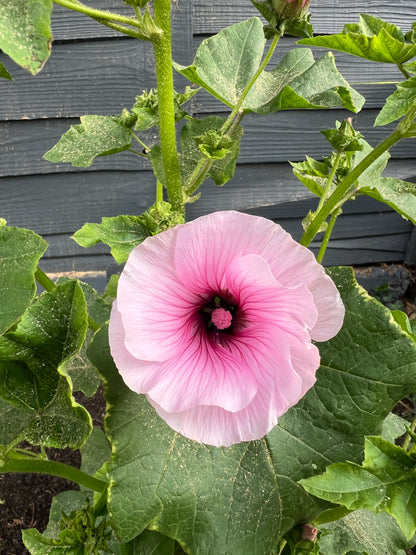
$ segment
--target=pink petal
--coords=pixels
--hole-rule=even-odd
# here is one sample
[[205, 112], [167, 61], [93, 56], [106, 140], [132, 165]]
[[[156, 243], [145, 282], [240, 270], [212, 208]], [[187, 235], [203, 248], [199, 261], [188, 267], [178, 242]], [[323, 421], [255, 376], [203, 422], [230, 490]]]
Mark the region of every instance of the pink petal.
[[127, 350], [124, 344], [125, 333], [120, 314], [117, 309], [117, 301], [114, 301], [109, 322], [109, 342], [111, 354], [123, 380], [130, 389], [138, 393], [141, 393], [152, 384], [160, 368], [161, 363], [144, 361], [136, 358]]
[[268, 264], [261, 255], [251, 254], [233, 259], [225, 272], [225, 281], [228, 289], [236, 300], [245, 316], [245, 320], [251, 325], [261, 326], [265, 321], [271, 321], [277, 326], [296, 330], [299, 324], [303, 328], [313, 328], [317, 320], [318, 315], [312, 294], [305, 286], [300, 285], [296, 288], [283, 287], [274, 277]]
[[200, 218], [181, 227], [178, 233], [176, 246], [175, 261], [175, 266], [177, 274], [188, 290], [195, 292], [209, 292], [222, 290], [224, 286], [224, 274], [231, 260], [244, 254], [260, 253], [262, 245], [266, 243], [271, 235], [275, 224], [268, 220], [232, 211], [216, 212]]
[[315, 304], [318, 310], [318, 317], [315, 325], [311, 331], [311, 338], [317, 341], [325, 341], [335, 336], [342, 327], [345, 311], [340, 295], [334, 283], [326, 274], [322, 266], [317, 263], [311, 251], [295, 242], [288, 233], [276, 225], [272, 239], [265, 245], [261, 253], [269, 264], [273, 274], [282, 285], [293, 288], [302, 284], [307, 286], [313, 295]]
[[118, 310], [121, 315], [125, 332], [125, 344], [130, 353], [140, 359], [152, 361], [163, 361], [171, 358], [173, 351], [180, 349], [182, 344], [187, 341], [192, 333], [192, 316], [196, 304], [201, 302], [200, 298], [185, 288], [178, 279], [174, 270], [174, 248], [176, 235], [180, 226], [148, 239], [132, 251], [120, 278], [118, 286]]

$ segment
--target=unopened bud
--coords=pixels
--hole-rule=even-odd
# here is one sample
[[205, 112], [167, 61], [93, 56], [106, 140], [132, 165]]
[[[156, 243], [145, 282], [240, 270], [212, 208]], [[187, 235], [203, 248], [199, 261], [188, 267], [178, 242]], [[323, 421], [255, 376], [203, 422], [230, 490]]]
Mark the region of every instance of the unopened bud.
[[273, 6], [279, 19], [282, 20], [300, 19], [304, 18], [307, 14], [308, 10], [311, 0], [272, 0]]

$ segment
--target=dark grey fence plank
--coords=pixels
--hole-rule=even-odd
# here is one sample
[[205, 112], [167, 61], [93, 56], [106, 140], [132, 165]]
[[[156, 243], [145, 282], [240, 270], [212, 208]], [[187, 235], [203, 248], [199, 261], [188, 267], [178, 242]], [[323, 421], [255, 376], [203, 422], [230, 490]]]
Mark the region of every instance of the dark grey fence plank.
[[131, 108], [135, 101], [135, 96], [141, 94], [143, 89], [155, 87], [155, 79], [153, 69], [153, 53], [150, 44], [133, 40], [121, 40], [117, 41], [98, 41], [59, 45], [54, 45], [52, 55], [43, 70], [34, 77], [21, 68], [12, 69], [10, 63], [3, 54], [0, 59], [11, 71], [14, 81], [0, 80], [0, 119], [8, 120], [44, 118], [62, 118], [87, 114], [120, 114], [123, 108]]
[[72, 234], [86, 222], [100, 222], [102, 217], [123, 214], [141, 214], [155, 201], [155, 184], [152, 172], [148, 171], [138, 172], [100, 172], [63, 174], [58, 176], [46, 175], [6, 178], [2, 179], [0, 185], [0, 195], [1, 217], [5, 218], [9, 225], [27, 227], [40, 234]]
[[[54, 45], [52, 55], [43, 71], [34, 77], [8, 60], [6, 56], [0, 54], [0, 61], [13, 73], [14, 81], [0, 80], [0, 120], [73, 117], [88, 114], [119, 114], [123, 108], [133, 106], [135, 97], [144, 90], [155, 86], [152, 49], [148, 43], [127, 39], [116, 41], [98, 41], [60, 44]], [[366, 107], [382, 107], [385, 98], [396, 89], [394, 84], [375, 84], [387, 81], [402, 81], [401, 73], [387, 64], [372, 63], [341, 53], [334, 53], [340, 71], [367, 99]], [[206, 94], [199, 93], [192, 104], [196, 113], [223, 110], [228, 108]], [[282, 41], [282, 46], [270, 67], [275, 67], [280, 59], [295, 46], [294, 40], [289, 38]], [[185, 59], [185, 63], [191, 64], [191, 44], [184, 40], [181, 44], [181, 49], [176, 51], [177, 59]], [[178, 90], [188, 83], [177, 75], [176, 80]], [[317, 59], [325, 53], [325, 49], [314, 49], [314, 54]], [[193, 51], [198, 47], [194, 43]]]
[[[413, 1], [399, 2], [387, 2], [383, 0], [367, 0], [366, 2], [350, 0], [345, 1], [337, 0], [312, 0], [310, 10], [312, 14], [312, 23], [317, 34], [327, 34], [337, 32], [342, 29], [344, 24], [358, 21], [359, 13], [370, 13], [380, 18], [385, 19], [402, 27], [404, 31], [410, 30], [412, 22], [416, 20], [416, 5]], [[249, 1], [237, 2], [233, 0], [195, 0], [194, 15], [194, 34], [210, 34], [218, 32], [223, 28], [236, 22], [242, 21], [258, 14], [258, 12]]]
[[[242, 120], [245, 132], [241, 144], [240, 163], [258, 163], [295, 161], [303, 160], [306, 154], [318, 158], [329, 153], [329, 147], [319, 130], [334, 127], [336, 120], [342, 120], [352, 114], [342, 110], [324, 110], [320, 111], [292, 111], [280, 112], [268, 117], [249, 114]], [[27, 175], [42, 173], [54, 173], [80, 171], [66, 163], [53, 164], [43, 159], [44, 153], [52, 147], [72, 124], [76, 124], [79, 120], [38, 120], [32, 121], [0, 122], [0, 134], [2, 146], [0, 150], [0, 176]], [[108, 170], [135, 171], [141, 169], [151, 169], [148, 161], [129, 152], [123, 152], [115, 155], [97, 158], [87, 171]], [[386, 137], [392, 130], [394, 126], [372, 127], [378, 111], [366, 110], [354, 118], [356, 128], [363, 134], [368, 142], [374, 146]], [[402, 141], [392, 149], [392, 155], [396, 158], [412, 158], [415, 154], [415, 138]], [[143, 141], [151, 147], [158, 140], [153, 131], [143, 135]]]

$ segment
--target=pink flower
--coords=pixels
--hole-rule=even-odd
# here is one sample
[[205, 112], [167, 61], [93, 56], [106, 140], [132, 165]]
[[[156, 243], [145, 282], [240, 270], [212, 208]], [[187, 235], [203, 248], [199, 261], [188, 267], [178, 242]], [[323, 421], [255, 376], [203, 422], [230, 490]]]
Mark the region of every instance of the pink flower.
[[266, 219], [231, 211], [214, 213], [148, 238], [133, 250], [120, 277], [117, 299], [114, 304], [110, 320], [109, 337], [112, 356], [127, 386], [137, 393], [144, 393], [159, 415], [175, 430], [195, 441], [218, 446], [261, 438], [275, 426], [279, 417], [299, 400], [315, 382], [315, 373], [320, 364], [319, 351], [310, 340], [325, 341], [337, 334], [343, 322], [344, 308], [335, 285], [316, 261], [311, 252], [297, 243], [278, 225]]

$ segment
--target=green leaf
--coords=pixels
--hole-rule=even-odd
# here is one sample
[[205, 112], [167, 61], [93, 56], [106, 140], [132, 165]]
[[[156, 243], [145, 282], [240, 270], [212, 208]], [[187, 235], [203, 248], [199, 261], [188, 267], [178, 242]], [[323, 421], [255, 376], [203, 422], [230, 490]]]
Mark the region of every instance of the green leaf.
[[375, 120], [375, 126], [382, 126], [392, 122], [408, 114], [413, 109], [416, 104], [416, 77], [413, 77], [404, 82], [396, 84], [397, 90], [385, 100], [386, 102]]
[[0, 335], [8, 330], [20, 317], [35, 297], [36, 289], [35, 273], [40, 259], [47, 247], [47, 243], [38, 235], [31, 231], [24, 229], [0, 225]]
[[203, 41], [199, 47], [192, 65], [185, 67], [178, 64], [174, 64], [175, 69], [194, 83], [201, 86], [231, 108], [235, 106], [249, 81], [253, 77], [261, 63], [265, 42], [262, 23], [259, 18], [254, 17], [248, 20], [231, 26], [221, 31], [216, 35]]
[[20, 66], [34, 74], [40, 71], [50, 55], [52, 39], [50, 20], [52, 9], [52, 0], [2, 0], [0, 4], [0, 49], [16, 62]]
[[[416, 184], [389, 177], [380, 177], [377, 182], [367, 186], [361, 186], [359, 192], [386, 204], [391, 207], [405, 218], [411, 221], [416, 225]], [[365, 183], [361, 176], [360, 182]]]
[[297, 44], [319, 46], [344, 52], [376, 62], [391, 63], [400, 65], [412, 59], [416, 54], [416, 45], [406, 42], [401, 30], [396, 26], [368, 14], [361, 14], [359, 24], [350, 24], [346, 25], [341, 33], [332, 35], [320, 36], [300, 40]]
[[[62, 448], [67, 446], [77, 448], [84, 443], [91, 430], [91, 419], [87, 411], [73, 400], [70, 385], [65, 376], [65, 365], [80, 348], [84, 340], [87, 327], [86, 303], [79, 283], [71, 281], [58, 286], [55, 290], [41, 295], [34, 304], [28, 308], [15, 330], [0, 338], [0, 396], [7, 404], [3, 404], [3, 410], [9, 405], [25, 414], [27, 426], [24, 431], [24, 438], [33, 444]], [[13, 416], [14, 410], [8, 416]], [[2, 444], [5, 438], [0, 438]]]
[[111, 448], [103, 431], [99, 428], [94, 426], [90, 435], [86, 443], [80, 449], [82, 461], [80, 469], [88, 474], [93, 475], [103, 466], [103, 464], [109, 460], [111, 456]]
[[155, 531], [150, 530], [146, 530], [132, 541], [122, 545], [121, 550], [121, 555], [175, 555], [175, 542], [174, 540]]
[[100, 242], [110, 246], [112, 255], [118, 264], [126, 262], [131, 251], [134, 247], [141, 243], [151, 234], [147, 226], [147, 219], [143, 216], [130, 216], [124, 215], [113, 217], [104, 217], [100, 224], [94, 223], [87, 223], [73, 235], [74, 240], [80, 245], [87, 248], [92, 246]]
[[73, 126], [64, 134], [56, 145], [44, 155], [45, 159], [51, 162], [69, 162], [76, 167], [89, 167], [97, 156], [109, 155], [123, 151], [131, 147], [132, 133], [130, 127], [123, 125], [123, 117], [117, 117], [94, 115], [81, 116], [81, 124]]
[[3, 78], [10, 80], [12, 80], [12, 76], [11, 75], [7, 70], [1, 62], [0, 65], [0, 77]]
[[[262, 72], [245, 99], [242, 106], [243, 112], [256, 112], [262, 114], [269, 114], [278, 110], [324, 108], [342, 106], [355, 112], [359, 111], [364, 103], [364, 98], [351, 88], [336, 68], [333, 54], [329, 53], [315, 62], [312, 53], [309, 49], [297, 49], [289, 52], [280, 63], [278, 67], [271, 72]], [[175, 69], [194, 83], [198, 84], [231, 108], [235, 106], [260, 65], [265, 42], [262, 25], [258, 18], [253, 18], [247, 21], [234, 25], [222, 31], [217, 35], [202, 42], [196, 54], [193, 64], [187, 67], [175, 63]]]
[[[94, 396], [101, 382], [101, 378], [96, 369], [89, 360], [86, 353], [89, 344], [94, 334], [92, 330], [88, 328], [85, 340], [81, 348], [67, 363], [65, 367], [65, 374], [70, 377], [73, 391], [81, 391], [88, 397]], [[87, 305], [88, 314], [97, 324], [102, 325], [109, 319], [111, 309], [111, 305], [104, 301], [98, 294], [96, 290], [87, 283], [79, 282], [83, 292]], [[56, 282], [56, 284], [64, 283], [69, 278], [59, 278]]]
[[385, 513], [376, 514], [367, 510], [358, 510], [334, 522], [318, 526], [321, 533], [319, 541], [321, 552], [327, 555], [350, 555], [354, 553], [365, 553], [373, 555], [405, 555], [405, 550], [409, 549], [414, 546], [415, 541], [406, 539], [394, 519]]
[[115, 531], [124, 542], [130, 541], [148, 527], [175, 539], [191, 553], [237, 553], [241, 555], [262, 555], [273, 552], [280, 538], [298, 523], [309, 522], [329, 506], [305, 492], [297, 481], [323, 471], [331, 463], [349, 460], [358, 463], [362, 458], [364, 436], [379, 433], [386, 417], [396, 403], [416, 388], [416, 346], [393, 320], [389, 311], [358, 286], [350, 269], [340, 268], [331, 271], [346, 306], [345, 324], [337, 337], [319, 346], [321, 361], [316, 384], [297, 405], [280, 418], [279, 424], [262, 440], [239, 444], [228, 448], [215, 448], [193, 442], [172, 431], [157, 415], [144, 397], [129, 390], [118, 375], [109, 350], [107, 334], [104, 328], [97, 333], [88, 354], [104, 376], [108, 411], [106, 417], [107, 433], [112, 446], [112, 459], [107, 468], [110, 478], [109, 509]]
[[407, 314], [399, 310], [392, 310], [392, 315], [394, 319], [409, 336], [416, 342], [416, 335], [413, 330]]
[[243, 104], [244, 110], [264, 114], [269, 114], [279, 110], [304, 109], [323, 109], [340, 106], [354, 112], [360, 111], [365, 101], [363, 97], [349, 85], [336, 68], [335, 59], [332, 53], [328, 53], [315, 61], [312, 52], [308, 49], [296, 49], [289, 52], [272, 72], [263, 72], [251, 90]]
[[[239, 152], [239, 146], [243, 131], [241, 126], [237, 125], [234, 129], [226, 144], [226, 147], [221, 156], [215, 154], [208, 156], [209, 145], [203, 143], [208, 141], [210, 134], [214, 134], [219, 140], [220, 150], [222, 147], [220, 130], [226, 120], [218, 116], [209, 116], [201, 120], [194, 119], [186, 123], [181, 132], [180, 139], [180, 163], [183, 182], [186, 182], [191, 176], [201, 159], [201, 154], [208, 160], [213, 162], [208, 172], [207, 176], [213, 180], [215, 184], [220, 186], [225, 184], [234, 174]], [[205, 147], [201, 149], [201, 137], [203, 146]]]
[[415, 487], [416, 461], [404, 449], [389, 442], [378, 436], [374, 436], [365, 438], [365, 458], [361, 466], [352, 462], [338, 463], [328, 466], [324, 474], [320, 476], [313, 476], [299, 483], [310, 493], [331, 502], [345, 505], [349, 510], [364, 509], [376, 512], [385, 511], [395, 518], [407, 539], [411, 539], [415, 535], [416, 525], [416, 496]]
[[392, 411], [386, 418], [382, 425], [381, 435], [384, 439], [393, 443], [395, 442], [395, 440], [406, 433], [406, 427], [408, 423], [405, 419], [399, 416]]

